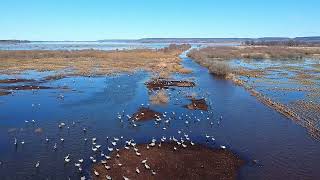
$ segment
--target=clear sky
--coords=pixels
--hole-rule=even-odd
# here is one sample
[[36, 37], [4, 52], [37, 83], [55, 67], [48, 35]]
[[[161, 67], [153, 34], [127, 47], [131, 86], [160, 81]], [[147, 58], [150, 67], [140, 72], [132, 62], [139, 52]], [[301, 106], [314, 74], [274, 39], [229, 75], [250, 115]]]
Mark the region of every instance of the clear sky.
[[153, 37], [255, 37], [278, 36], [294, 37], [297, 36], [320, 36], [320, 0], [72, 0], [0, 0], [0, 39], [52, 40], [87, 40], [110, 39], [131, 39]]

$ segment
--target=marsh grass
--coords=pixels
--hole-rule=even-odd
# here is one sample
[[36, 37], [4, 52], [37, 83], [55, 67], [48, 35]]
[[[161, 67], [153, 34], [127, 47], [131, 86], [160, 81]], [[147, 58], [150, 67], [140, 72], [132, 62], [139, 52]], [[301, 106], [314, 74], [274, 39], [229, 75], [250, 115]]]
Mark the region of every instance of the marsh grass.
[[211, 47], [203, 48], [199, 50], [191, 50], [188, 56], [195, 59], [211, 59], [228, 60], [240, 58], [243, 59], [279, 59], [277, 60], [286, 59], [299, 59], [307, 57], [312, 58], [319, 58], [320, 52], [320, 47], [298, 47], [276, 46], [240, 46], [236, 47], [223, 46], [219, 47]]
[[210, 55], [205, 51], [207, 50], [201, 51], [203, 50], [193, 50], [187, 55], [193, 59], [198, 63], [203, 66], [208, 68], [210, 72], [211, 73], [212, 73], [219, 76], [227, 76], [230, 72], [231, 74], [232, 70], [227, 62], [216, 59], [212, 59]]
[[39, 50], [33, 51], [0, 51], [0, 63], [1, 61], [0, 71], [4, 73], [17, 72], [21, 72], [26, 70], [49, 71], [58, 71], [68, 69], [73, 69], [73, 75], [100, 75], [121, 72], [133, 72], [139, 70], [143, 70], [160, 73], [160, 70], [170, 74], [174, 72], [183, 72], [187, 71], [179, 64], [181, 60], [178, 56], [184, 51], [191, 47], [188, 45], [182, 44], [184, 45], [170, 45], [169, 47], [162, 49], [141, 49], [117, 51], [84, 50], [64, 51], [43, 51]]
[[231, 68], [229, 64], [229, 60], [236, 59], [244, 59], [249, 61], [259, 59], [284, 60], [297, 60], [305, 58], [319, 58], [320, 52], [320, 47], [299, 47], [277, 46], [240, 46], [236, 47], [224, 46], [219, 47], [209, 47], [198, 49], [194, 49], [189, 52], [188, 57], [192, 58], [201, 65], [207, 67], [211, 73], [216, 75], [225, 77], [233, 73], [241, 75], [247, 74], [245, 75], [250, 76], [257, 76], [263, 72], [258, 72], [248, 71], [241, 69], [236, 70]]

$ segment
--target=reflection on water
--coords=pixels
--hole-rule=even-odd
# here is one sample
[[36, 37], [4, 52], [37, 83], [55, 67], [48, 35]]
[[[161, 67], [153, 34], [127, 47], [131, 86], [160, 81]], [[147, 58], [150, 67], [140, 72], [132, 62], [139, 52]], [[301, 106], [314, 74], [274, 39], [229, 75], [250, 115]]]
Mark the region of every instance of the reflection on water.
[[[150, 78], [147, 72], [139, 72], [131, 75], [123, 74], [105, 77], [71, 77], [43, 83], [44, 86], [68, 86], [69, 89], [55, 89], [28, 91], [18, 91], [12, 96], [0, 96], [0, 161], [4, 163], [0, 167], [0, 179], [65, 179], [69, 177], [76, 180], [80, 175], [74, 166], [74, 162], [81, 158], [85, 160], [83, 174], [88, 177], [92, 163], [88, 157], [93, 156], [99, 158], [99, 154], [94, 154], [91, 149], [91, 138], [96, 137], [97, 143], [103, 145], [102, 150], [107, 154], [107, 147], [110, 143], [107, 138], [124, 136], [124, 140], [134, 138], [137, 143], [148, 143], [153, 137], [159, 139], [163, 136], [175, 136], [179, 137], [178, 130], [188, 133], [191, 139], [196, 143], [207, 144], [205, 134], [215, 137], [216, 141], [207, 143], [211, 146], [225, 145], [249, 162], [241, 169], [240, 179], [320, 179], [320, 172], [315, 170], [320, 164], [320, 144], [308, 136], [305, 130], [272, 109], [263, 105], [247, 93], [243, 88], [221, 79], [217, 79], [208, 73], [206, 69], [199, 66], [189, 59], [184, 57], [183, 65], [195, 71], [191, 74], [185, 75], [177, 74], [175, 79], [192, 79], [196, 83], [196, 87], [175, 87], [168, 90], [170, 100], [167, 106], [149, 105], [148, 91], [144, 83]], [[133, 126], [124, 116], [134, 114], [141, 106], [150, 108], [158, 112], [165, 113], [171, 120], [169, 124], [162, 123], [155, 125], [154, 121], [137, 122], [137, 127]], [[185, 97], [193, 93], [199, 98], [205, 97], [210, 111], [190, 110], [183, 107], [191, 102]], [[65, 164], [64, 158], [67, 154], [71, 155], [71, 163]], [[67, 125], [63, 128], [57, 127], [62, 121]], [[35, 168], [36, 161], [40, 161], [40, 168]], [[18, 139], [18, 146], [14, 146], [14, 138]], [[36, 128], [41, 128], [43, 132], [35, 132]], [[123, 122], [118, 119], [119, 115], [124, 117]], [[253, 160], [257, 160], [257, 164], [249, 163]], [[52, 149], [57, 142], [57, 150]], [[118, 148], [122, 146], [124, 142], [118, 144]], [[50, 142], [45, 142], [47, 137]], [[60, 142], [62, 137], [65, 142]], [[82, 128], [86, 128], [85, 133]]]

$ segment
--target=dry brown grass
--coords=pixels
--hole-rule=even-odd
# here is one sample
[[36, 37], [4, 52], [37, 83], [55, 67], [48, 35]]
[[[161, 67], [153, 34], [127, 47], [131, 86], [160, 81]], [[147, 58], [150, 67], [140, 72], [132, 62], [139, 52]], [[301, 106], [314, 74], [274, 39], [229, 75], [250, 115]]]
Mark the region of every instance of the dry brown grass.
[[232, 71], [228, 63], [224, 62], [216, 61], [211, 61], [213, 62], [207, 64], [209, 65], [207, 66], [210, 72], [216, 74], [214, 75], [222, 76], [226, 76], [230, 73], [232, 72]]
[[232, 70], [229, 65], [228, 62], [220, 61], [218, 60], [201, 57], [202, 58], [195, 57], [197, 58], [192, 57], [196, 62], [203, 66], [208, 68], [210, 72], [216, 75], [221, 76], [226, 76], [231, 73], [232, 73]]
[[319, 75], [315, 74], [311, 74], [307, 72], [303, 71], [299, 71], [299, 73], [298, 71], [294, 77], [290, 77], [290, 79], [292, 79], [298, 81], [299, 84], [306, 85], [312, 85], [316, 84], [316, 81], [319, 80]]
[[262, 69], [258, 70], [247, 69], [243, 68], [238, 68], [240, 69], [234, 70], [235, 74], [242, 76], [251, 77], [262, 77], [268, 73], [266, 71]]
[[119, 51], [80, 50], [72, 51], [39, 51], [41, 50], [33, 51], [0, 51], [0, 60], [1, 64], [0, 69], [3, 73], [21, 72], [27, 70], [47, 71], [50, 70], [54, 71], [68, 69], [74, 70], [73, 74], [84, 75], [97, 75], [121, 72], [133, 72], [139, 70], [144, 70], [158, 73], [163, 72], [169, 73], [178, 72], [184, 72], [185, 70], [180, 64], [181, 59], [177, 56], [190, 47], [187, 45], [183, 45], [179, 46], [175, 46], [170, 48], [154, 50], [148, 49], [127, 50]]
[[209, 47], [198, 50], [193, 50], [187, 55], [194, 59], [202, 60], [207, 59], [211, 59], [227, 60], [239, 58], [246, 59], [300, 59], [306, 57], [319, 58], [320, 52], [320, 47], [298, 47], [276, 46], [244, 46], [232, 47], [225, 46], [221, 47]]
[[235, 70], [231, 68], [228, 63], [228, 60], [237, 59], [270, 59], [285, 60], [301, 59], [306, 57], [311, 58], [319, 58], [320, 52], [320, 47], [299, 47], [277, 46], [240, 46], [236, 47], [224, 46], [217, 47], [210, 47], [199, 49], [194, 49], [189, 52], [188, 56], [193, 59], [201, 65], [208, 68], [211, 73], [221, 76], [227, 76], [230, 74], [234, 73], [239, 75], [243, 75], [253, 77], [264, 75], [263, 71], [244, 70], [242, 69]]
[[150, 96], [150, 101], [152, 104], [163, 105], [167, 104], [169, 102], [169, 98], [168, 95], [165, 90], [161, 90], [157, 91], [154, 95]]
[[303, 126], [307, 128], [312, 137], [316, 138], [316, 139], [320, 140], [320, 129], [318, 125], [319, 124], [320, 112], [320, 104], [313, 102], [302, 100], [298, 100], [300, 101], [296, 101], [289, 104], [289, 106], [295, 113], [301, 117], [301, 121], [298, 122], [302, 124], [302, 126]]

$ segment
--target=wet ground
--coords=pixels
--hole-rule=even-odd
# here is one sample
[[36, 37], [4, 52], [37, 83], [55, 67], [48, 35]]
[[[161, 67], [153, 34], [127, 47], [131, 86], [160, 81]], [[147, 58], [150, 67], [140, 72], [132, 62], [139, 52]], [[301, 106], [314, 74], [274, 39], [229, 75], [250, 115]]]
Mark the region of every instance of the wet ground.
[[288, 112], [289, 118], [292, 114], [292, 118], [307, 129], [312, 137], [320, 140], [320, 113], [319, 109], [320, 105], [320, 70], [318, 69], [319, 61], [318, 59], [302, 59], [298, 60], [233, 60], [232, 65], [237, 68], [245, 68], [247, 73], [239, 76], [244, 82], [244, 86], [252, 88], [261, 95], [267, 97], [269, 101], [273, 103]]
[[[109, 154], [107, 147], [112, 145], [110, 139], [123, 136], [123, 141], [118, 142], [115, 148], [122, 148], [125, 140], [134, 139], [137, 144], [145, 144], [150, 142], [152, 138], [159, 139], [172, 136], [179, 138], [186, 133], [194, 143], [205, 145], [209, 147], [218, 148], [222, 145], [233, 152], [246, 161], [239, 173], [239, 179], [320, 179], [320, 172], [314, 170], [320, 166], [320, 143], [310, 136], [306, 130], [269, 107], [265, 106], [243, 88], [223, 79], [216, 78], [190, 59], [183, 57], [183, 63], [185, 67], [193, 70], [192, 74], [175, 74], [172, 78], [176, 80], [192, 80], [196, 86], [190, 87], [177, 87], [165, 89], [170, 99], [166, 106], [150, 104], [149, 99], [150, 92], [145, 84], [151, 80], [150, 74], [145, 72], [138, 72], [134, 74], [121, 74], [104, 77], [70, 77], [39, 83], [46, 87], [69, 87], [65, 88], [23, 90], [12, 90], [12, 94], [0, 96], [0, 179], [68, 179], [78, 179], [82, 176], [90, 177], [93, 162], [90, 156], [99, 161], [100, 154], [93, 153], [91, 142], [92, 138], [97, 138], [97, 144], [102, 144], [101, 148], [105, 154]], [[157, 123], [153, 120], [148, 121], [134, 122], [130, 120], [132, 115], [142, 107], [149, 108], [165, 117], [161, 122]], [[207, 111], [186, 109], [185, 105], [190, 104], [190, 95], [196, 99], [204, 99], [208, 107]], [[15, 75], [19, 79], [34, 79], [39, 80], [51, 73], [28, 72], [24, 75]], [[83, 157], [82, 174], [73, 164]], [[1, 86], [20, 86], [27, 82], [3, 83]], [[70, 154], [71, 163], [65, 163], [65, 157]], [[9, 75], [4, 75], [1, 79], [10, 79]], [[214, 140], [208, 141], [206, 136], [214, 137]], [[15, 137], [18, 141], [15, 146]], [[38, 161], [39, 167], [35, 168]]]

